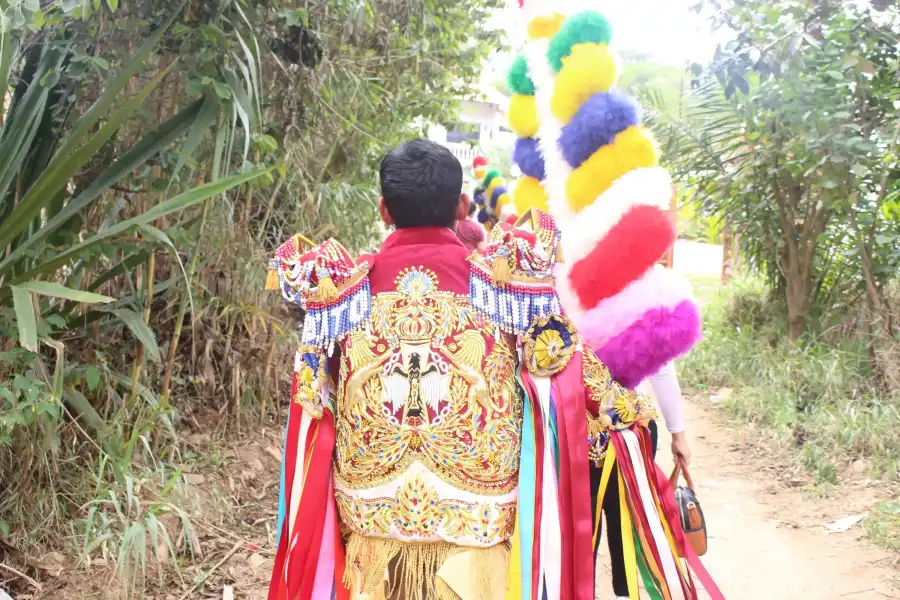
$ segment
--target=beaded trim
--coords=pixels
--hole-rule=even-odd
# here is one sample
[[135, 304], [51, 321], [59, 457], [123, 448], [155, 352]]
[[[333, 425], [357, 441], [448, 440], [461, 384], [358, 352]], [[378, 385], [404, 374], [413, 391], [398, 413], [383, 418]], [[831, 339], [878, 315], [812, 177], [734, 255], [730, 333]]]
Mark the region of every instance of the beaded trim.
[[524, 279], [515, 276], [501, 287], [495, 284], [489, 267], [480, 261], [471, 260], [469, 295], [472, 308], [504, 331], [519, 335], [525, 334], [539, 318], [561, 314], [561, 305], [551, 280]]
[[311, 295], [307, 300], [305, 307], [307, 311], [303, 324], [302, 343], [321, 348], [327, 348], [335, 341], [368, 323], [371, 312], [371, 286], [367, 276], [362, 276], [353, 284], [341, 291], [336, 299], [327, 302], [315, 301]]

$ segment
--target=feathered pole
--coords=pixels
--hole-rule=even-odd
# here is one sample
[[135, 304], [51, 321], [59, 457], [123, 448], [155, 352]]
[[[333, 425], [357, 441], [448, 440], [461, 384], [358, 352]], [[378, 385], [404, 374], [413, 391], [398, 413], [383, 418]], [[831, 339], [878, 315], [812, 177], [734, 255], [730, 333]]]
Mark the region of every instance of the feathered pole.
[[528, 77], [534, 85], [540, 151], [544, 159], [549, 208], [560, 227], [566, 264], [558, 273], [560, 293], [564, 306], [584, 337], [620, 383], [633, 388], [664, 365], [689, 350], [701, 337], [699, 312], [686, 280], [656, 264], [674, 244], [676, 231], [669, 209], [673, 188], [669, 172], [658, 166], [659, 156], [656, 140], [642, 122], [642, 111], [632, 98], [615, 87], [619, 69], [609, 47], [613, 31], [607, 19], [591, 9], [563, 19], [553, 9], [554, 2], [535, 0], [524, 2], [530, 38], [525, 47]]
[[[566, 262], [555, 276], [563, 305], [585, 341], [597, 354], [621, 384], [632, 387], [687, 350], [700, 338], [699, 312], [686, 281], [656, 264], [675, 242], [675, 225], [668, 210], [673, 188], [668, 172], [658, 166], [659, 155], [655, 139], [642, 124], [641, 110], [628, 95], [616, 89], [617, 65], [608, 47], [613, 33], [609, 22], [596, 11], [584, 11], [565, 19], [555, 11], [558, 0], [520, 0], [529, 34], [524, 50], [527, 79], [533, 83], [533, 121], [513, 116], [517, 103], [510, 106], [510, 123], [528, 123], [527, 137], [538, 137], [549, 208], [560, 228], [563, 254]], [[667, 480], [652, 460], [647, 430], [636, 427], [606, 432], [597, 510], [609, 485], [618, 486], [624, 550], [630, 598], [639, 598], [638, 571], [651, 597], [694, 600], [698, 597], [691, 573], [699, 578], [710, 598], [723, 598], [685, 539]]]
[[543, 183], [545, 176], [545, 166], [537, 138], [539, 123], [535, 98], [535, 86], [528, 74], [528, 65], [524, 54], [519, 54], [514, 60], [507, 74], [507, 86], [513, 93], [508, 114], [508, 122], [512, 130], [519, 136], [515, 143], [512, 159], [522, 174], [516, 182], [513, 191], [513, 204], [518, 215], [524, 215], [530, 208], [548, 211], [548, 198]]
[[504, 179], [497, 169], [489, 169], [486, 158], [478, 156], [473, 161], [473, 170], [476, 180], [481, 180], [474, 193], [474, 200], [479, 209], [477, 219], [489, 230], [497, 222], [504, 219], [508, 213], [515, 212], [511, 198]]

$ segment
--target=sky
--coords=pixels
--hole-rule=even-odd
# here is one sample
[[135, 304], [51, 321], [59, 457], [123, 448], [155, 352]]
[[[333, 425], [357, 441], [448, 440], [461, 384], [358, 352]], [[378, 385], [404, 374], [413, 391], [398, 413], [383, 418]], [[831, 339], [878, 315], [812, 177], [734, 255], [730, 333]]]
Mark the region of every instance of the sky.
[[[655, 60], [678, 66], [694, 61], [705, 63], [712, 57], [718, 37], [711, 33], [708, 22], [688, 8], [695, 0], [559, 0], [563, 12], [571, 14], [580, 10], [591, 9], [599, 11], [609, 19], [613, 27], [613, 48], [619, 51], [627, 49], [653, 55]], [[507, 31], [510, 44], [515, 45], [523, 40], [522, 26], [516, 2], [510, 1], [508, 7], [497, 18]]]

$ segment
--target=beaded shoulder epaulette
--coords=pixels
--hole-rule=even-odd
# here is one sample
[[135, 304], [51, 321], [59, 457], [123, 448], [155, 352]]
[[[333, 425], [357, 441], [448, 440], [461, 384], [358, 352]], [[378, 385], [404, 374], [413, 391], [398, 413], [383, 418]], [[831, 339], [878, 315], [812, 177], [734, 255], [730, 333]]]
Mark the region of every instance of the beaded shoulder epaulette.
[[526, 334], [539, 320], [561, 315], [561, 305], [555, 289], [553, 268], [559, 261], [559, 235], [553, 220], [547, 213], [534, 209], [522, 216], [514, 227], [502, 222], [493, 228], [485, 251], [473, 254], [470, 260], [470, 301], [473, 308], [505, 331], [518, 335]]
[[307, 346], [325, 349], [343, 336], [368, 322], [371, 309], [371, 289], [368, 277], [368, 263], [364, 262], [357, 264], [348, 251], [336, 241], [331, 239], [317, 246], [297, 234], [279, 247], [269, 265], [267, 289], [279, 289], [285, 301], [298, 305], [306, 311], [303, 328], [302, 343]]

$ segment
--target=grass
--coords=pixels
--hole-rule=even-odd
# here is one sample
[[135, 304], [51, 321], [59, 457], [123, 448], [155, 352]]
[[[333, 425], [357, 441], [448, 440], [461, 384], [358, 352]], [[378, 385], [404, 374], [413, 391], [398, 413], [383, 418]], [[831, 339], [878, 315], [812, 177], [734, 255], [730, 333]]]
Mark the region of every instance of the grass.
[[714, 300], [721, 288], [721, 276], [716, 274], [692, 274], [689, 276], [692, 286], [694, 295], [697, 300], [702, 306], [706, 306]]
[[865, 529], [868, 536], [878, 544], [889, 549], [900, 552], [900, 498], [899, 500], [881, 503], [865, 521]]
[[[863, 474], [892, 481], [900, 479], [900, 390], [878, 388], [864, 345], [857, 337], [807, 339], [798, 345], [788, 338], [782, 309], [770, 299], [762, 283], [750, 280], [737, 280], [709, 296], [708, 285], [700, 282], [698, 297], [704, 305], [704, 340], [680, 362], [685, 386], [705, 389], [730, 388], [732, 392], [723, 403], [732, 416], [741, 421], [758, 425], [773, 432], [777, 439], [796, 448], [799, 458], [813, 475], [817, 490], [826, 491], [837, 483], [844, 467], [854, 463], [863, 465]], [[900, 505], [887, 503], [874, 513], [867, 526], [871, 537], [882, 545], [897, 549], [900, 545]]]

